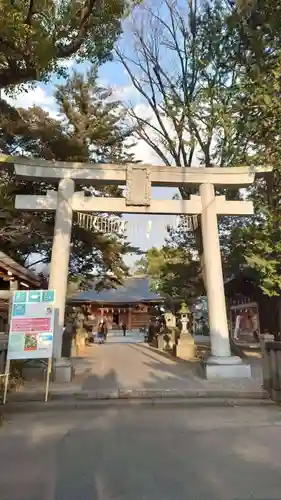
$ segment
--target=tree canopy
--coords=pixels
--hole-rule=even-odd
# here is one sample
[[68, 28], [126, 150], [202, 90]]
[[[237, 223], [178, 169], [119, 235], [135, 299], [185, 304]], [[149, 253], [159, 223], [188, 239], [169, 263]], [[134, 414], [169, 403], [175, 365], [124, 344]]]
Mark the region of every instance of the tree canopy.
[[[219, 226], [225, 273], [230, 275], [248, 267], [265, 293], [280, 296], [280, 235], [281, 152], [280, 141], [281, 5], [279, 0], [232, 1], [218, 0], [211, 2], [168, 0], [157, 2], [148, 0], [133, 16], [125, 35], [116, 52], [140, 97], [142, 106], [130, 106], [126, 112], [120, 103], [114, 103], [109, 91], [98, 87], [96, 73], [87, 76], [86, 80], [76, 74], [56, 91], [56, 100], [61, 114], [54, 116], [37, 107], [26, 110], [12, 108], [2, 99], [0, 109], [0, 146], [3, 152], [18, 154], [22, 152], [40, 158], [63, 160], [124, 162], [132, 159], [128, 143], [133, 134], [148, 143], [163, 164], [189, 167], [195, 165], [215, 166], [272, 165], [274, 169], [271, 181], [260, 180], [248, 190], [232, 192], [217, 190], [217, 194], [225, 194], [229, 198], [254, 200], [255, 217], [219, 217]], [[121, 31], [121, 21], [136, 2], [121, 0], [99, 2], [95, 0], [59, 1], [3, 0], [0, 6], [1, 19], [0, 54], [0, 88], [12, 87], [21, 83], [44, 79], [53, 71], [60, 71], [64, 61], [74, 55], [78, 60], [103, 61], [110, 57], [115, 40]], [[165, 246], [161, 250], [153, 249], [138, 265], [138, 270], [148, 272], [156, 281], [161, 277], [163, 290], [179, 295], [182, 286], [184, 300], [197, 286], [203, 274], [198, 260], [202, 249], [200, 238], [200, 216], [193, 232], [171, 231]], [[2, 212], [0, 235], [4, 247], [28, 257], [32, 249], [42, 248], [49, 259], [52, 215], [46, 213], [40, 217], [13, 213], [11, 200], [16, 192], [26, 192], [26, 183], [17, 183], [5, 172], [1, 186]], [[75, 225], [71, 269], [87, 273], [94, 262], [102, 274], [116, 266], [122, 275], [121, 255], [129, 246], [119, 239], [111, 240], [99, 234], [87, 235]], [[106, 195], [123, 195], [118, 189], [103, 188]], [[192, 190], [181, 187], [179, 195], [188, 199]], [[188, 275], [193, 284], [189, 290], [185, 288]], [[94, 188], [90, 194], [100, 195], [102, 190]], [[49, 187], [42, 182], [39, 189], [43, 192]], [[182, 263], [182, 283], [179, 269], [180, 258]], [[128, 126], [128, 115], [133, 126]], [[20, 230], [25, 237], [20, 241]], [[198, 276], [193, 283], [194, 272]]]
[[[188, 2], [163, 0], [160, 7], [153, 2], [147, 2], [133, 18], [130, 36], [133, 41], [133, 47], [121, 43], [117, 50], [118, 58], [127, 71], [133, 85], [137, 89], [144, 104], [145, 113], [141, 107], [130, 107], [129, 112], [137, 127], [136, 134], [150, 146], [164, 164], [179, 167], [204, 166], [210, 168], [214, 166], [227, 167], [245, 165], [251, 152], [251, 144], [243, 128], [244, 113], [240, 103], [241, 62], [235, 55], [240, 42], [239, 28], [235, 26], [230, 29], [228, 20], [231, 12], [223, 0], [216, 0], [212, 2], [199, 2], [195, 0]], [[203, 267], [200, 217], [198, 217], [193, 232], [186, 235], [186, 248], [199, 251]], [[190, 187], [180, 187], [179, 191], [182, 198], [187, 199], [194, 190]], [[230, 221], [228, 217], [219, 219], [221, 232], [229, 229]], [[228, 192], [228, 197], [239, 199], [240, 192]], [[182, 240], [183, 232], [177, 236]]]
[[[51, 160], [93, 162], [112, 161], [116, 163], [133, 160], [133, 156], [130, 152], [130, 136], [132, 132], [125, 119], [125, 112], [119, 102], [113, 100], [111, 91], [99, 86], [97, 82], [97, 74], [95, 70], [85, 77], [76, 73], [56, 89], [55, 96], [59, 114], [53, 116], [37, 106], [27, 109], [18, 109], [14, 120], [3, 119], [0, 123], [0, 149], [7, 154], [17, 154], [22, 153], [29, 156]], [[32, 253], [39, 252], [45, 262], [49, 262], [53, 234], [54, 214], [50, 212], [19, 212], [14, 209], [14, 195], [21, 193], [46, 193], [46, 189], [53, 189], [52, 185], [43, 181], [39, 183], [18, 181], [7, 172], [2, 172], [0, 200], [1, 206], [0, 232], [1, 248], [17, 259], [26, 262]], [[116, 235], [110, 236], [81, 228], [74, 219], [72, 235], [72, 244], [70, 264], [70, 274], [88, 277], [94, 270], [103, 281], [110, 276], [119, 281], [127, 270], [122, 259], [127, 252], [135, 250], [123, 238]], [[122, 196], [122, 191], [117, 187], [79, 187], [92, 196]]]
[[200, 267], [198, 259], [194, 258], [190, 252], [186, 248], [180, 247], [173, 248], [167, 245], [159, 249], [155, 248], [149, 249], [143, 257], [136, 262], [135, 267], [135, 274], [145, 274], [149, 276], [152, 288], [160, 293], [167, 298], [167, 300], [175, 306], [180, 304], [183, 300], [189, 302], [203, 293], [203, 283], [200, 274]]
[[123, 65], [146, 107], [146, 113], [140, 113], [136, 107], [131, 107], [129, 111], [138, 126], [137, 133], [139, 137], [148, 143], [164, 164], [189, 167], [195, 163], [209, 167], [238, 165], [246, 162], [249, 146], [242, 132], [234, 124], [239, 118], [240, 109], [235, 105], [239, 95], [238, 82], [240, 78], [241, 64], [234, 55], [239, 42], [239, 28], [229, 29], [228, 24], [229, 9], [225, 7], [225, 1], [201, 2], [194, 0], [187, 2], [163, 0], [160, 6], [153, 1], [147, 2], [132, 17], [131, 27], [126, 34], [132, 42], [129, 47], [126, 40], [117, 47], [117, 57]]
[[255, 208], [255, 214], [246, 226], [234, 229], [229, 236], [229, 243], [233, 252], [229, 256], [228, 263], [232, 271], [243, 270], [247, 269], [247, 273], [253, 276], [265, 294], [279, 296], [281, 295], [280, 263], [281, 233], [280, 229], [281, 221], [280, 205], [281, 201], [281, 151], [280, 132], [281, 128], [280, 113], [281, 86], [280, 82], [281, 66], [281, 33], [280, 29], [281, 3], [268, 0], [258, 0], [251, 2], [241, 0], [238, 4], [233, 6], [232, 14], [229, 18], [230, 29], [238, 30], [241, 42], [240, 50], [236, 52], [236, 59], [241, 66], [240, 93], [239, 105], [242, 112], [240, 126], [251, 145], [250, 163], [264, 165], [270, 164], [273, 168], [273, 173], [270, 179], [257, 181], [248, 193], [249, 198], [253, 200]]
[[131, 9], [139, 1], [129, 0], [0, 0], [0, 89], [24, 83], [47, 79], [51, 72], [63, 72], [63, 62], [73, 56], [79, 61], [102, 62], [110, 57], [114, 44], [121, 31], [122, 19], [127, 16]]
[[[207, 166], [272, 165], [274, 169], [271, 181], [260, 180], [251, 188], [243, 192], [216, 192], [238, 199], [242, 197], [254, 201], [255, 213], [254, 217], [219, 217], [219, 227], [225, 274], [231, 275], [247, 268], [265, 293], [272, 295], [281, 295], [280, 269], [280, 245], [281, 239], [280, 200], [281, 184], [280, 112], [281, 34], [280, 26], [281, 4], [272, 0], [228, 2], [217, 0], [213, 2], [185, 2], [164, 0], [161, 10], [153, 3], [145, 3], [143, 17], [135, 16], [132, 25], [132, 37], [134, 41], [134, 56], [121, 46], [117, 51], [120, 60], [127, 70], [132, 82], [146, 105], [147, 115], [138, 113], [138, 108], [132, 108], [130, 112], [138, 126], [137, 134], [149, 144], [164, 164], [189, 167], [196, 164]], [[200, 238], [200, 216], [194, 233], [171, 230], [166, 244], [174, 248], [200, 253], [202, 249]], [[186, 198], [192, 192], [181, 187], [179, 196]]]

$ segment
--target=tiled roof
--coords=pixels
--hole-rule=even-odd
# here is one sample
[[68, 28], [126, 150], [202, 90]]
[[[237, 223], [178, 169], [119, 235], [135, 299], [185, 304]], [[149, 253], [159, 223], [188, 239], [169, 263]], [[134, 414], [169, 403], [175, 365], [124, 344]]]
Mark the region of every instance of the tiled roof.
[[10, 271], [11, 272], [17, 277], [27, 281], [30, 285], [40, 286], [40, 280], [38, 276], [32, 271], [31, 270], [24, 267], [18, 263], [13, 259], [6, 254], [4, 252], [0, 251], [0, 267], [3, 267], [6, 271]]
[[162, 302], [163, 298], [158, 294], [151, 291], [150, 288], [149, 279], [145, 277], [131, 277], [125, 279], [123, 285], [116, 288], [97, 292], [95, 288], [76, 294], [69, 299], [69, 302], [94, 302], [103, 304], [114, 303], [118, 304], [146, 302]]

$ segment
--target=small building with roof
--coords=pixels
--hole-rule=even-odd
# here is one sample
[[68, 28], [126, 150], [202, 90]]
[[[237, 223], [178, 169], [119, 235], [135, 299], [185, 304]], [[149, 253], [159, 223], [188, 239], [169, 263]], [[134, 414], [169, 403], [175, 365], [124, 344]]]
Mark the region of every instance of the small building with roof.
[[37, 274], [21, 265], [2, 251], [0, 251], [0, 332], [6, 332], [8, 327], [8, 321], [9, 301], [14, 290], [35, 289], [43, 288], [41, 280]]
[[107, 290], [96, 291], [95, 286], [88, 290], [77, 293], [68, 299], [68, 304], [72, 306], [85, 306], [88, 316], [94, 324], [98, 323], [101, 318], [105, 319], [109, 329], [118, 329], [125, 323], [129, 330], [139, 329], [147, 326], [152, 316], [154, 315], [155, 307], [161, 305], [164, 301], [164, 297], [150, 290], [150, 282], [148, 278], [143, 276], [126, 277], [122, 285]]
[[258, 334], [269, 333], [280, 336], [281, 312], [281, 305], [280, 296], [275, 296], [269, 297], [263, 293], [257, 282], [248, 269], [227, 280], [224, 285], [228, 309], [230, 333], [234, 341], [239, 344], [248, 344], [257, 343], [257, 335], [255, 335], [255, 330]]
[[10, 300], [14, 290], [36, 289], [43, 288], [40, 277], [30, 270], [21, 265], [2, 251], [0, 251], [0, 373], [3, 372], [8, 344], [9, 314]]

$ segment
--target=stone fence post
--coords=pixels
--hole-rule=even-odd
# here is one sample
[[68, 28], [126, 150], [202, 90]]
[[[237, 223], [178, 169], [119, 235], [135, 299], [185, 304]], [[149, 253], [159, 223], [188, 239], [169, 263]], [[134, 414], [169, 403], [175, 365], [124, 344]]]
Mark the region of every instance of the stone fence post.
[[261, 334], [260, 337], [260, 346], [262, 357], [263, 382], [263, 386], [266, 390], [270, 389], [271, 370], [270, 367], [270, 355], [268, 351], [267, 351], [265, 347], [267, 342], [273, 342], [274, 340], [274, 335], [270, 334]]

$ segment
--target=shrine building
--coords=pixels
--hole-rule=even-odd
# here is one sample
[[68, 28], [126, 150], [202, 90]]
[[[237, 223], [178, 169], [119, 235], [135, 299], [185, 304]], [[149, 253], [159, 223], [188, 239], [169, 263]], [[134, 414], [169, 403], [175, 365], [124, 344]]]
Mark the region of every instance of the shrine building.
[[108, 290], [96, 291], [94, 287], [86, 291], [81, 292], [69, 298], [68, 303], [72, 306], [83, 306], [87, 311], [88, 317], [92, 319], [93, 323], [98, 323], [103, 317], [106, 321], [109, 329], [119, 329], [124, 322], [129, 330], [134, 330], [146, 327], [154, 314], [155, 316], [155, 307], [159, 306], [165, 301], [160, 295], [150, 290], [149, 278], [142, 276], [125, 278], [123, 285]]
[[5, 253], [0, 250], [0, 333], [8, 333], [8, 327], [9, 302], [12, 295], [13, 291], [18, 290], [45, 288], [40, 277], [34, 272], [21, 265]]
[[254, 330], [257, 330], [258, 334], [269, 333], [280, 336], [280, 296], [269, 297], [264, 294], [258, 284], [248, 271], [245, 270], [225, 282], [225, 291], [228, 313], [230, 334], [235, 342], [242, 345], [256, 342]]

